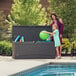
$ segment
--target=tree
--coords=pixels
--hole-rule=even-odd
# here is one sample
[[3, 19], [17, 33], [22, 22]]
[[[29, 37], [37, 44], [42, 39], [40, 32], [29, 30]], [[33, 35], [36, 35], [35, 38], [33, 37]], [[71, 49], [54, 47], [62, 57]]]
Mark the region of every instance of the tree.
[[51, 12], [56, 12], [58, 16], [62, 18], [64, 25], [64, 32], [67, 33], [72, 33], [74, 28], [76, 27], [76, 0], [49, 0], [50, 4], [50, 8], [49, 8]]
[[12, 6], [11, 15], [8, 16], [8, 21], [12, 23], [10, 24], [23, 25], [30, 25], [28, 26], [33, 25], [43, 25], [46, 21], [46, 15], [44, 7], [42, 10], [40, 10], [41, 6], [39, 3], [39, 0], [14, 0], [14, 4]]
[[8, 31], [8, 29], [9, 25], [7, 24], [5, 20], [6, 16], [4, 15], [3, 11], [0, 11], [0, 40], [6, 39], [9, 35], [7, 35]]

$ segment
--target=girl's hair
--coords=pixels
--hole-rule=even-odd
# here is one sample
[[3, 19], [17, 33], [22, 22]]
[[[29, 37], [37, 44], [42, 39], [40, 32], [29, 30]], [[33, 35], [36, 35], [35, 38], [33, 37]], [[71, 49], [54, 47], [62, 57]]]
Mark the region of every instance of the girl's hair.
[[54, 15], [57, 21], [59, 20], [59, 19], [56, 14], [55, 12], [52, 12], [50, 16], [53, 21], [52, 15]]

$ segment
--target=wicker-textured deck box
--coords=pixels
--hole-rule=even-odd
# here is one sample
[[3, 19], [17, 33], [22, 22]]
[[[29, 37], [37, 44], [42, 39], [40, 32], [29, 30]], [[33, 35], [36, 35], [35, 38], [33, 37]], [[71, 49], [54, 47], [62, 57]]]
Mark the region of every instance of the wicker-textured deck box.
[[[54, 42], [44, 42], [40, 40], [39, 35], [40, 31], [44, 30], [51, 31], [51, 27], [47, 26], [13, 26], [12, 35], [13, 40], [12, 45], [13, 43], [12, 52], [12, 57], [16, 59], [25, 59], [23, 58], [28, 59], [44, 59], [55, 58], [56, 54], [55, 47], [54, 46]], [[21, 42], [14, 42], [14, 41], [18, 35], [23, 36], [25, 41], [26, 42], [19, 43]], [[39, 41], [41, 42], [38, 42]]]

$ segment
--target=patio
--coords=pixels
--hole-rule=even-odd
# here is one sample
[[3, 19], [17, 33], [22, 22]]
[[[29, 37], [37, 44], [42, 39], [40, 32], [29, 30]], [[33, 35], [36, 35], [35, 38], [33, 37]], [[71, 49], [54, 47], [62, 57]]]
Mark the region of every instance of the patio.
[[18, 72], [32, 68], [38, 66], [49, 63], [76, 63], [76, 57], [72, 57], [68, 56], [69, 57], [65, 56], [67, 57], [63, 57], [60, 59], [21, 59], [17, 60], [19, 59], [15, 60], [17, 59], [12, 59], [12, 57], [2, 56], [0, 56], [0, 76], [7, 76]]

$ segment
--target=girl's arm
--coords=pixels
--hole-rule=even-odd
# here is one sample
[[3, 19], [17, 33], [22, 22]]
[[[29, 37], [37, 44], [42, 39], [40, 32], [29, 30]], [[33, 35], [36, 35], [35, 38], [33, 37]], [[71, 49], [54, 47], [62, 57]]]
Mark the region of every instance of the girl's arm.
[[56, 33], [55, 32], [51, 33], [52, 32], [44, 32], [52, 35]]
[[56, 33], [54, 32], [50, 35], [54, 35]]
[[48, 33], [49, 34], [53, 34], [50, 32], [45, 32], [45, 34]]

